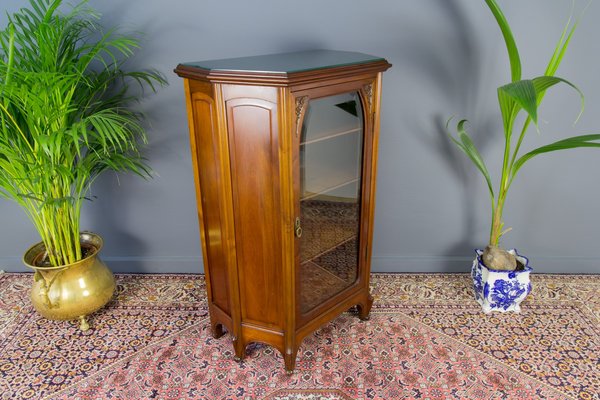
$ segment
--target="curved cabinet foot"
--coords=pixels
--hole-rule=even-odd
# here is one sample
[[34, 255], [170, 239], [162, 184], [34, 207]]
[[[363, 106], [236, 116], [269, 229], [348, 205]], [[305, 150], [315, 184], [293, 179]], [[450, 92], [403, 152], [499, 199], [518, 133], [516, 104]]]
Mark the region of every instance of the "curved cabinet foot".
[[212, 337], [215, 339], [217, 339], [221, 337], [225, 334], [225, 331], [222, 324], [216, 322], [212, 323], [211, 321], [211, 329]]
[[293, 349], [287, 349], [285, 353], [285, 354], [282, 355], [284, 356], [285, 368], [286, 374], [289, 375], [293, 374], [295, 369], [296, 358], [298, 350], [297, 348]]
[[370, 312], [373, 302], [373, 297], [369, 294], [364, 302], [358, 303], [357, 306], [358, 312], [358, 316], [361, 321], [368, 321], [370, 318]]
[[234, 358], [235, 361], [240, 362], [245, 358], [245, 343], [241, 342], [243, 341], [238, 338], [234, 336], [232, 341], [235, 353]]

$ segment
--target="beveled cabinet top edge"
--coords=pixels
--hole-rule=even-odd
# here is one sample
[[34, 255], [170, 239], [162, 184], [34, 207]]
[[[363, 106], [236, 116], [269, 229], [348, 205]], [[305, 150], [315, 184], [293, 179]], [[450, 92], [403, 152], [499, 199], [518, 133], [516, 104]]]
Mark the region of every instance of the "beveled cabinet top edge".
[[216, 60], [179, 64], [174, 71], [181, 77], [215, 82], [253, 84], [263, 84], [279, 86], [285, 86], [313, 79], [326, 78], [364, 72], [382, 72], [392, 66], [383, 58], [360, 53], [328, 50], [313, 50], [309, 51]]

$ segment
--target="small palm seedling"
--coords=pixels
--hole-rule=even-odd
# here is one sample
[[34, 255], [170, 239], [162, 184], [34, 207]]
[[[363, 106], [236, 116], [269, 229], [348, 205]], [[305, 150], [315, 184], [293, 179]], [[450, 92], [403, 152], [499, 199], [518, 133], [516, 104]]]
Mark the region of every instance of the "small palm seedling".
[[[523, 154], [521, 152], [521, 146], [532, 122], [537, 126], [538, 118], [538, 109], [548, 89], [560, 83], [568, 85], [580, 95], [582, 112], [584, 96], [577, 87], [565, 79], [554, 76], [563, 59], [577, 25], [570, 20], [564, 29], [543, 75], [530, 79], [521, 79], [521, 59], [510, 27], [496, 0], [485, 0], [500, 28], [508, 51], [511, 73], [511, 82], [498, 88], [498, 99], [503, 125], [504, 147], [502, 166], [499, 185], [495, 188], [483, 159], [466, 130], [466, 120], [458, 121], [457, 128], [458, 137], [451, 136], [452, 141], [467, 155], [484, 177], [489, 191], [492, 215], [490, 232], [489, 245], [484, 254], [483, 259], [487, 266], [494, 269], [514, 269], [516, 265], [515, 258], [497, 247], [503, 234], [510, 229], [504, 229], [503, 212], [508, 191], [520, 170], [526, 162], [539, 155], [562, 150], [586, 147], [600, 147], [600, 134], [594, 134], [570, 137], [537, 148]], [[517, 119], [521, 113], [525, 113], [524, 121], [520, 129], [516, 128]], [[510, 265], [504, 265], [507, 259]], [[487, 260], [494, 265], [487, 265]]]

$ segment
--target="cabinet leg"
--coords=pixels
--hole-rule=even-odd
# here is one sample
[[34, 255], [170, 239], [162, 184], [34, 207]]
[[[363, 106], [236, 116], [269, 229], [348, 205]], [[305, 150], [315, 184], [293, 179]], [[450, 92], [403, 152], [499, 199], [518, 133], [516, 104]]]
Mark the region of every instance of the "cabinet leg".
[[225, 334], [225, 332], [222, 324], [215, 322], [211, 322], [211, 332], [214, 339], [217, 339], [221, 337]]
[[373, 302], [373, 297], [369, 294], [364, 303], [360, 302], [357, 306], [359, 319], [363, 321], [366, 321], [370, 319], [370, 312]]
[[294, 370], [295, 370], [295, 366], [297, 354], [298, 349], [296, 347], [295, 349], [291, 348], [287, 349], [284, 355], [284, 358], [286, 374], [289, 375], [293, 374]]
[[242, 361], [245, 357], [245, 346], [243, 342], [238, 338], [237, 337], [233, 337], [233, 345], [235, 353], [234, 360], [238, 362]]

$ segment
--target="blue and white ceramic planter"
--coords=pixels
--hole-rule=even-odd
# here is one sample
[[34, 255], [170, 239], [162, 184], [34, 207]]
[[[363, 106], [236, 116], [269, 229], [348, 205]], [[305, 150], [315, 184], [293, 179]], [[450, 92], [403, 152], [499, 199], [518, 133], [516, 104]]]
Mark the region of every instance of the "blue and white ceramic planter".
[[520, 304], [531, 291], [530, 274], [532, 270], [526, 257], [518, 255], [515, 249], [509, 250], [525, 268], [523, 270], [515, 271], [511, 271], [493, 270], [488, 268], [483, 264], [482, 259], [483, 250], [476, 249], [477, 256], [473, 262], [471, 274], [473, 280], [475, 296], [476, 299], [482, 307], [483, 312], [487, 314], [493, 311], [505, 312], [509, 311], [520, 312]]

